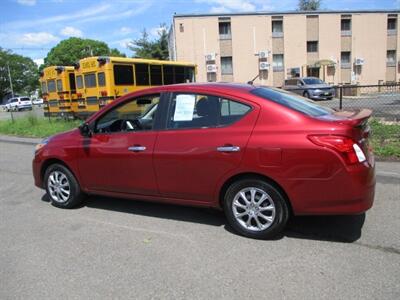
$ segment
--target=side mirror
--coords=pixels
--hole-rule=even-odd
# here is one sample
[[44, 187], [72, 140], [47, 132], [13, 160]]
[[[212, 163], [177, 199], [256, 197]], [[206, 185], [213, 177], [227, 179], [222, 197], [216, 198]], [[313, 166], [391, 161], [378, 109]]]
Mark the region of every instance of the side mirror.
[[82, 136], [87, 137], [91, 137], [92, 135], [92, 131], [88, 123], [83, 123], [83, 124], [79, 126], [79, 130]]

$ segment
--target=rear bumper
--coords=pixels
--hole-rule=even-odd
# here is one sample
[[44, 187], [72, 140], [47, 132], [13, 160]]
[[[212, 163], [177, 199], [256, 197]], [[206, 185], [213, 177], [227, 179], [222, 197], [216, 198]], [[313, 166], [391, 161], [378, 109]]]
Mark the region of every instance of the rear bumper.
[[306, 180], [296, 181], [296, 188], [292, 188], [295, 193], [292, 201], [293, 210], [296, 215], [321, 215], [350, 214], [359, 214], [364, 212], [371, 208], [374, 200], [376, 179], [375, 178], [375, 167], [366, 162], [349, 168], [344, 168], [338, 172], [331, 178], [327, 180]]

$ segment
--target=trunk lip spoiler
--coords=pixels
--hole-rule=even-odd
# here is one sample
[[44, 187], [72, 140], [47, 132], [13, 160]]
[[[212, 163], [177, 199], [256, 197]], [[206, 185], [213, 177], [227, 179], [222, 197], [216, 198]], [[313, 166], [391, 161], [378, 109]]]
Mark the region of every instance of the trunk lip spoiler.
[[336, 111], [331, 114], [318, 117], [320, 120], [325, 121], [342, 122], [340, 123], [348, 124], [354, 126], [362, 126], [372, 115], [372, 110], [370, 109], [357, 109], [359, 110], [337, 111]]

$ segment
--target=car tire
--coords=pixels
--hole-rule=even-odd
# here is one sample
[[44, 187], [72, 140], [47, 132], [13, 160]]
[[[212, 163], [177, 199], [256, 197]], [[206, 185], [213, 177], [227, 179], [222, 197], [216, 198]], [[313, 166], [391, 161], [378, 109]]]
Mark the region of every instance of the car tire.
[[309, 94], [308, 91], [305, 91], [303, 94], [304, 97], [310, 99], [311, 99]]
[[289, 218], [289, 210], [287, 202], [281, 192], [273, 184], [257, 178], [248, 178], [237, 181], [230, 185], [225, 194], [223, 204], [226, 217], [230, 225], [235, 231], [244, 236], [257, 239], [269, 239], [274, 238], [277, 234], [283, 230]]
[[60, 164], [51, 164], [46, 170], [44, 177], [44, 182], [48, 197], [53, 205], [60, 208], [73, 208], [81, 204], [84, 198], [84, 195], [77, 180], [70, 170], [64, 166]]

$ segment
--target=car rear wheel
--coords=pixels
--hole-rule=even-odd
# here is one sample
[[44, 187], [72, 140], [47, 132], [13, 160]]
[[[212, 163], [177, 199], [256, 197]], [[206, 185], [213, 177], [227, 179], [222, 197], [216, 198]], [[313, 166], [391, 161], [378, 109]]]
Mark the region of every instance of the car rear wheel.
[[225, 195], [224, 202], [224, 210], [228, 221], [235, 230], [242, 235], [250, 238], [265, 239], [272, 238], [282, 231], [289, 217], [289, 210], [286, 201], [278, 189], [274, 185], [262, 180], [254, 178], [255, 179], [244, 179], [233, 183], [228, 189]]
[[46, 190], [52, 204], [57, 207], [64, 208], [71, 208], [75, 207], [81, 203], [83, 199], [83, 194], [77, 181], [75, 177], [68, 168], [60, 164], [53, 164], [48, 167], [45, 173], [44, 180], [46, 186]]

